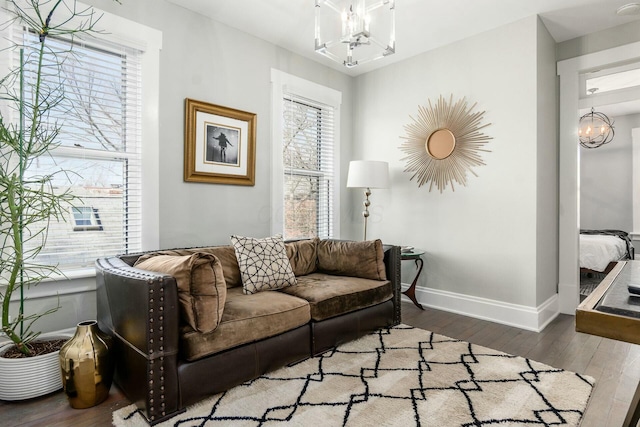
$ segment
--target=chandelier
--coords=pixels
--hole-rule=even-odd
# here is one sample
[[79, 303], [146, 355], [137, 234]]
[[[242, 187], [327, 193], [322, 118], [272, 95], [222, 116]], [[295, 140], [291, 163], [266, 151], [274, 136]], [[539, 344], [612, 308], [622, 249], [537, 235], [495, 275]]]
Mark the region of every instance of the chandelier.
[[[349, 68], [388, 56], [395, 53], [395, 0], [379, 0], [375, 1], [357, 0], [315, 0], [315, 51]], [[388, 41], [382, 43], [373, 33], [379, 35], [388, 34]]]
[[615, 133], [614, 131], [613, 122], [604, 113], [596, 112], [593, 107], [590, 112], [582, 116], [579, 121], [579, 126], [578, 133], [580, 145], [586, 148], [597, 148], [612, 141]]

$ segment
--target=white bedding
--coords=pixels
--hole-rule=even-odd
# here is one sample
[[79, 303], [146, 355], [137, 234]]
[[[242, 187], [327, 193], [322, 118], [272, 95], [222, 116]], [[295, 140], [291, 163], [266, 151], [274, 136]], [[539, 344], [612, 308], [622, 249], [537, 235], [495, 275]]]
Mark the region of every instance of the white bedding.
[[581, 268], [586, 268], [600, 272], [604, 271], [609, 263], [613, 261], [617, 261], [625, 257], [626, 253], [626, 242], [617, 237], [608, 235], [592, 235], [580, 234], [579, 260]]

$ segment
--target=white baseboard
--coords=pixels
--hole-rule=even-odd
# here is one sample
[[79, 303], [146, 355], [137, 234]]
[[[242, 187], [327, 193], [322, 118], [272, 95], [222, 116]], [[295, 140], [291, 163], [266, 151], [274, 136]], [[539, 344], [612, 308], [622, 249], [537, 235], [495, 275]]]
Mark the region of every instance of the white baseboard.
[[[478, 297], [418, 286], [416, 290], [416, 299], [424, 306], [503, 324], [537, 332], [542, 331], [559, 313], [558, 294], [554, 295], [537, 307], [532, 307], [514, 304]], [[411, 302], [407, 297], [403, 295], [403, 301]], [[409, 286], [403, 284], [403, 291]]]

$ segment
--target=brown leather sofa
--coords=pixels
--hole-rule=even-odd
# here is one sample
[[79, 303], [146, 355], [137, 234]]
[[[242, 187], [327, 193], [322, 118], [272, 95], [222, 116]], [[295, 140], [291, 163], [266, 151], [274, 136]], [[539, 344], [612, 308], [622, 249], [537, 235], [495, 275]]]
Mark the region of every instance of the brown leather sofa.
[[[296, 276], [298, 285], [276, 291], [267, 291], [252, 295], [244, 295], [232, 276], [236, 275], [237, 264], [229, 254], [230, 246], [173, 250], [169, 253], [213, 253], [221, 260], [227, 287], [227, 298], [221, 322], [216, 331], [203, 334], [186, 325], [180, 314], [181, 307], [175, 278], [170, 275], [140, 269], [133, 266], [139, 258], [155, 254], [146, 253], [103, 258], [96, 261], [98, 322], [101, 330], [113, 337], [112, 357], [115, 363], [114, 381], [129, 399], [138, 406], [152, 425], [176, 415], [190, 405], [208, 396], [223, 391], [275, 369], [313, 356], [379, 328], [398, 324], [400, 320], [400, 248], [375, 242], [385, 277], [373, 286], [376, 290], [357, 296], [367, 283], [366, 279], [340, 276], [340, 270], [326, 271], [321, 268], [308, 275]], [[300, 305], [298, 312], [308, 311], [308, 320], [302, 324], [290, 323], [290, 329], [270, 333], [267, 326], [283, 323], [277, 321], [278, 312], [265, 322], [260, 321], [262, 310], [277, 310], [270, 308], [287, 299]], [[340, 248], [334, 252], [343, 259], [357, 243], [328, 240], [321, 244]], [[245, 329], [233, 334], [229, 329], [243, 310], [252, 313], [256, 318], [242, 319]], [[287, 243], [287, 253], [295, 271], [296, 255]], [[230, 348], [219, 348], [224, 333]], [[253, 337], [247, 327], [262, 328]], [[358, 265], [357, 256], [348, 260], [348, 264]], [[210, 355], [205, 351], [212, 344]]]

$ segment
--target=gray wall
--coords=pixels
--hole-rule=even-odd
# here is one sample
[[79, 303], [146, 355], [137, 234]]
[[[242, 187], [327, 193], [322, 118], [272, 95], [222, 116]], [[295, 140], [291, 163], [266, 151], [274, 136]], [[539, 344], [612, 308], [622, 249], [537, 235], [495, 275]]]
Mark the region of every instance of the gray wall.
[[[163, 32], [163, 46], [160, 56], [159, 158], [160, 218], [159, 240], [161, 248], [223, 244], [227, 244], [231, 234], [260, 237], [270, 235], [270, 215], [271, 143], [270, 139], [271, 107], [270, 69], [274, 68], [338, 90], [342, 92], [341, 121], [341, 154], [343, 171], [351, 158], [352, 84], [353, 78], [225, 25], [162, 0], [125, 0], [121, 6], [110, 0], [85, 0], [92, 6], [159, 30]], [[256, 185], [251, 187], [183, 182], [183, 138], [184, 101], [187, 97], [215, 104], [257, 113]], [[78, 322], [95, 316], [95, 278], [86, 278], [43, 284], [31, 290], [27, 311], [39, 312], [56, 306], [58, 299], [55, 295], [60, 291], [60, 310], [40, 321], [35, 328], [47, 331], [74, 326]], [[342, 191], [342, 205], [349, 205], [349, 195]], [[343, 173], [341, 186], [345, 185], [347, 175]]]
[[580, 148], [580, 227], [588, 229], [618, 229], [630, 232], [633, 231], [633, 205], [632, 182], [633, 173], [632, 160], [632, 144], [631, 129], [640, 127], [640, 114], [613, 117], [615, 133], [613, 141], [596, 149]]
[[[640, 30], [634, 23], [555, 45], [537, 18], [532, 17], [412, 58], [354, 79], [237, 30], [161, 0], [137, 0], [118, 5], [110, 0], [85, 0], [89, 4], [162, 31], [164, 43], [160, 58], [160, 203], [160, 247], [170, 247], [227, 243], [230, 233], [258, 236], [269, 235], [270, 195], [270, 68], [275, 68], [342, 91], [342, 164], [341, 221], [342, 237], [360, 239], [362, 231], [362, 191], [344, 188], [349, 159], [382, 159], [390, 161], [392, 189], [373, 191], [369, 235], [391, 243], [421, 247], [428, 251], [420, 286], [535, 308], [554, 294], [557, 281], [557, 158], [555, 70], [553, 48], [559, 60], [639, 40]], [[485, 121], [493, 124], [484, 131], [494, 137], [483, 156], [486, 165], [474, 169], [478, 177], [468, 174], [468, 186], [440, 194], [417, 186], [403, 170], [405, 165], [398, 147], [406, 123], [427, 100], [442, 96], [466, 97], [471, 103], [478, 102], [477, 110], [486, 110]], [[186, 97], [258, 113], [256, 187], [249, 187], [186, 183], [182, 181], [183, 103]], [[94, 279], [88, 278], [39, 286], [29, 307], [51, 307], [52, 298], [39, 298], [61, 290], [71, 292], [60, 299], [63, 309], [41, 325], [44, 330], [60, 329], [95, 315]], [[406, 277], [412, 278], [413, 266], [404, 265]]]
[[559, 61], [580, 56], [599, 51], [616, 47], [635, 42], [640, 41], [640, 24], [637, 22], [631, 22], [626, 24], [618, 26], [559, 43], [557, 45], [557, 60]]
[[[352, 78], [240, 31], [162, 0], [147, 0], [125, 1], [120, 6], [109, 0], [89, 0], [90, 4], [107, 11], [163, 31], [163, 47], [160, 57], [160, 141], [160, 246], [165, 248], [229, 243], [230, 234], [264, 237], [270, 234], [271, 205], [270, 201], [271, 153], [270, 129], [271, 99], [270, 69], [274, 68], [341, 91], [343, 95], [341, 123], [342, 159], [349, 159], [350, 154], [352, 98], [351, 94]], [[185, 97], [257, 113], [256, 185], [252, 187], [190, 183], [183, 182], [183, 105]]]
[[[420, 279], [420, 286], [512, 304], [534, 307], [554, 294], [557, 281], [557, 259], [548, 266], [537, 258], [544, 252], [557, 253], [557, 165], [555, 125], [555, 45], [535, 16], [514, 23], [377, 70], [356, 78], [354, 129], [354, 158], [389, 160], [391, 170], [391, 190], [374, 190], [369, 236], [400, 245], [410, 245], [427, 250], [425, 272]], [[399, 147], [405, 134], [403, 126], [410, 123], [409, 116], [416, 116], [418, 105], [427, 105], [428, 100], [436, 101], [440, 94], [447, 98], [452, 94], [457, 99], [465, 96], [471, 104], [477, 102], [477, 110], [486, 110], [484, 121], [493, 124], [483, 131], [494, 138], [487, 146], [489, 152], [482, 155], [486, 165], [473, 169], [478, 178], [467, 172], [468, 185], [441, 193], [417, 186], [403, 170], [405, 166]], [[362, 220], [358, 207], [363, 197], [353, 192], [352, 229], [358, 231]], [[542, 177], [549, 169], [551, 176]]]

